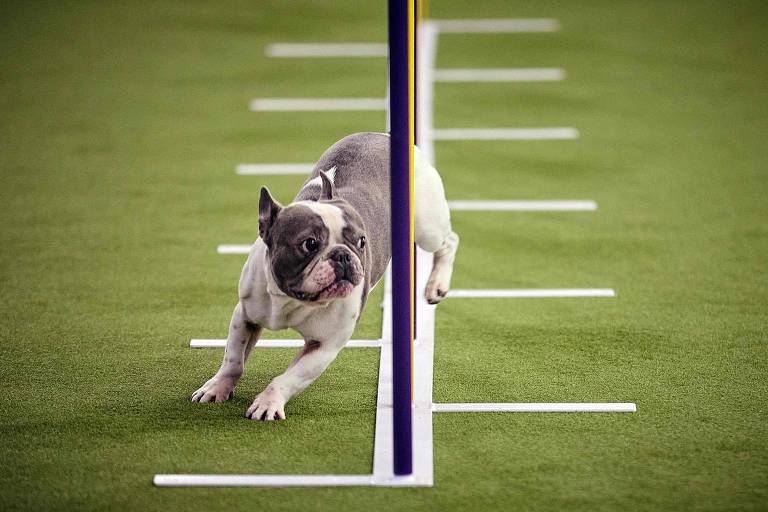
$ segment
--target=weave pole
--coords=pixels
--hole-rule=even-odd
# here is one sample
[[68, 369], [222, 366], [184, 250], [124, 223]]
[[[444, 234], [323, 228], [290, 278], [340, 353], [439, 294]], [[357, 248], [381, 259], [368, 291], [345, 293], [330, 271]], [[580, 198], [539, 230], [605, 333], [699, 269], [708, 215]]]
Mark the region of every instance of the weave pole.
[[393, 394], [393, 465], [395, 475], [411, 475], [413, 470], [412, 401], [414, 317], [414, 280], [413, 167], [414, 117], [414, 35], [415, 29], [414, 0], [389, 0], [388, 9], [390, 97], [391, 141], [391, 208], [392, 248]]

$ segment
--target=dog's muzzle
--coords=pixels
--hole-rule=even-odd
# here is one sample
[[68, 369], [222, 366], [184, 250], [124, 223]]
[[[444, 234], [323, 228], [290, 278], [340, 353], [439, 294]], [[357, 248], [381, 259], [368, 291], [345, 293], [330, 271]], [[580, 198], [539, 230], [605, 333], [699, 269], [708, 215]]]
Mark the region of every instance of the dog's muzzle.
[[337, 247], [330, 252], [329, 257], [333, 264], [337, 282], [343, 280], [349, 281], [353, 286], [359, 284], [362, 274], [357, 263], [349, 249], [345, 247]]

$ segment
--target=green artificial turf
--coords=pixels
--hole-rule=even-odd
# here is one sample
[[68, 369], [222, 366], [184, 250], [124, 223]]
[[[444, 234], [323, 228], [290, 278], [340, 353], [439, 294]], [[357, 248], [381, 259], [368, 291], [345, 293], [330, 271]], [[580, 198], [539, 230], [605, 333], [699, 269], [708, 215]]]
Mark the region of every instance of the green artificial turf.
[[[255, 394], [292, 359], [293, 350], [257, 350], [231, 403], [200, 406], [188, 396], [218, 368], [220, 351], [188, 349], [188, 339], [224, 337], [243, 257], [216, 255], [217, 243], [247, 243], [255, 237], [258, 188], [266, 183], [280, 200], [289, 201], [302, 181], [299, 177], [241, 177], [232, 172], [236, 163], [311, 161], [348, 132], [383, 129], [384, 113], [251, 113], [246, 107], [252, 97], [384, 96], [386, 59], [267, 59], [262, 48], [270, 42], [380, 41], [387, 39], [385, 2], [304, 2], [6, 2], [0, 5], [0, 100], [4, 117], [0, 125], [0, 435], [0, 510], [586, 510], [765, 510], [768, 502], [768, 156], [765, 149], [768, 130], [768, 11], [762, 2], [583, 2], [431, 1], [429, 11], [436, 18], [554, 17], [563, 24], [560, 33], [440, 35], [438, 67], [564, 67], [569, 78], [557, 83], [435, 84], [435, 123], [438, 128], [574, 126], [582, 136], [573, 141], [437, 142], [437, 163], [451, 199], [595, 199], [600, 210], [580, 213], [454, 213], [453, 223], [462, 240], [453, 281], [456, 288], [607, 287], [617, 289], [616, 299], [449, 300], [437, 309], [434, 401], [635, 401], [639, 411], [633, 415], [436, 414], [434, 418], [435, 486], [429, 489], [157, 489], [150, 482], [156, 472], [365, 473], [371, 471], [378, 351], [346, 350], [319, 381], [289, 404], [285, 423], [253, 423], [241, 417]], [[355, 335], [363, 339], [379, 335], [379, 289]]]

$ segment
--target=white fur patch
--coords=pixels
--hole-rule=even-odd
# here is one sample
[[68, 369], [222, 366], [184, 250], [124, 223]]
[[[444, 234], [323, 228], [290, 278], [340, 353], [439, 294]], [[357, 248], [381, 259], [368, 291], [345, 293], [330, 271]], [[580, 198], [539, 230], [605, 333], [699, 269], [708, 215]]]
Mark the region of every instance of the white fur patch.
[[333, 205], [325, 203], [313, 201], [298, 201], [292, 205], [302, 205], [308, 207], [315, 213], [321, 217], [324, 223], [329, 230], [330, 241], [334, 243], [343, 243], [343, 229], [346, 225], [341, 209]]

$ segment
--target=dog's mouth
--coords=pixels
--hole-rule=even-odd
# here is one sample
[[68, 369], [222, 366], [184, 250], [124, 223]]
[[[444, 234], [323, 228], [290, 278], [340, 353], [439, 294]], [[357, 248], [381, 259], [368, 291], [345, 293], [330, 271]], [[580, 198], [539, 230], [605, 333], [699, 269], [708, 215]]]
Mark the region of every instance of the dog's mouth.
[[294, 291], [292, 295], [297, 299], [302, 301], [311, 302], [347, 297], [353, 290], [355, 285], [350, 281], [344, 278], [342, 278], [331, 283], [331, 284], [319, 291], [311, 293], [299, 291]]
[[351, 293], [355, 285], [349, 280], [343, 278], [337, 281], [336, 281], [319, 293], [319, 298], [323, 300], [345, 297]]

